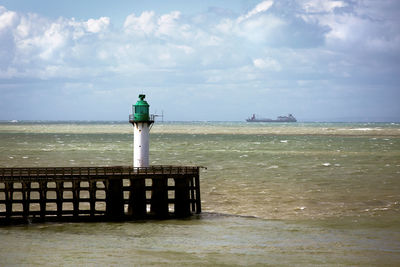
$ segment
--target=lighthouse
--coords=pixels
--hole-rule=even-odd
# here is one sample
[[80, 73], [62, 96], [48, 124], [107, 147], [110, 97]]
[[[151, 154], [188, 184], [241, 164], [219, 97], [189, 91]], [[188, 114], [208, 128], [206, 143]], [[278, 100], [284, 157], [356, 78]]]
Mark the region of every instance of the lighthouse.
[[132, 113], [129, 117], [129, 122], [132, 123], [134, 130], [134, 137], [133, 160], [133, 167], [149, 167], [149, 134], [151, 126], [154, 122], [153, 118], [149, 115], [149, 105], [145, 99], [145, 95], [140, 93], [139, 99], [136, 104], [132, 106]]

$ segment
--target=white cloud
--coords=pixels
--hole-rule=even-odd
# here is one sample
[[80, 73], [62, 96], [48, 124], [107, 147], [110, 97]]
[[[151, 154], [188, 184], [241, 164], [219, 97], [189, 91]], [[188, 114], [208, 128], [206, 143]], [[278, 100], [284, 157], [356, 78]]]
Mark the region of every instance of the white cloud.
[[238, 18], [237, 21], [239, 23], [254, 16], [255, 15], [266, 11], [273, 5], [273, 1], [269, 0], [268, 1], [264, 1], [260, 3], [254, 8], [246, 14]]
[[50, 60], [54, 58], [53, 53], [57, 50], [63, 47], [66, 43], [68, 37], [66, 32], [63, 30], [63, 26], [58, 23], [53, 23], [43, 34], [42, 36], [34, 38], [31, 44], [36, 46], [41, 49], [40, 57], [46, 60]]
[[[284, 69], [293, 73], [310, 73], [314, 72], [332, 74], [332, 69], [338, 69], [342, 65], [339, 57], [347, 57], [350, 62], [354, 59], [357, 46], [372, 50], [398, 49], [399, 40], [398, 27], [356, 15], [366, 10], [353, 6], [352, 12], [336, 12], [337, 8], [346, 6], [343, 1], [304, 1], [300, 9], [285, 17], [273, 1], [262, 1], [248, 12], [242, 15], [233, 16], [222, 13], [210, 20], [204, 15], [202, 20], [185, 17], [178, 11], [156, 15], [154, 11], [144, 11], [139, 15], [131, 14], [126, 17], [122, 29], [110, 28], [110, 17], [93, 18], [86, 21], [64, 18], [53, 20], [33, 14], [20, 14], [0, 7], [0, 26], [8, 30], [6, 35], [0, 35], [0, 43], [9, 53], [1, 53], [0, 73], [2, 77], [38, 77], [42, 79], [57, 77], [91, 77], [104, 76], [115, 73], [129, 76], [132, 72], [159, 71], [174, 71], [189, 75], [197, 75], [199, 81], [210, 80], [204, 70], [215, 69], [220, 76], [213, 75], [212, 81], [222, 81], [229, 79], [233, 82], [244, 68], [247, 74], [241, 78], [255, 79], [251, 72], [271, 71], [280, 72]], [[326, 42], [314, 44], [312, 39], [306, 50], [298, 50], [297, 45], [300, 40], [320, 35]], [[298, 25], [298, 16], [302, 16], [304, 24]], [[222, 72], [229, 69], [230, 75], [222, 75]], [[350, 69], [350, 65], [344, 65], [347, 73]], [[383, 28], [390, 29], [390, 34], [384, 32]], [[300, 65], [296, 59], [302, 58]], [[273, 49], [274, 55], [270, 56]]]
[[275, 34], [280, 31], [282, 27], [286, 25], [286, 22], [277, 16], [273, 14], [269, 13], [264, 13], [273, 5], [273, 1], [264, 1], [259, 4], [253, 9], [244, 15], [238, 17], [237, 19], [223, 18], [214, 26], [215, 30], [224, 35], [229, 36], [244, 38], [249, 41], [259, 43], [267, 42], [275, 38]]
[[247, 20], [240, 24], [236, 29], [236, 33], [240, 36], [244, 37], [251, 41], [256, 42], [264, 42], [274, 38], [276, 38], [276, 34], [285, 23], [283, 20], [273, 15], [267, 14], [269, 15], [265, 15], [249, 20]]
[[221, 33], [226, 35], [231, 33], [233, 28], [234, 28], [235, 24], [233, 20], [227, 18], [223, 18], [215, 27], [217, 31], [221, 32]]
[[110, 18], [106, 17], [102, 17], [98, 19], [90, 19], [86, 22], [87, 30], [88, 32], [95, 33], [106, 30], [109, 26], [110, 22]]
[[0, 6], [0, 32], [10, 27], [13, 27], [17, 21], [18, 19], [16, 12], [9, 11], [7, 10], [2, 6]]
[[[310, 93], [313, 98], [316, 92], [320, 99], [331, 99], [323, 96], [328, 87], [336, 82], [353, 84], [358, 88], [364, 88], [369, 82], [390, 80], [395, 85], [399, 76], [400, 24], [399, 4], [393, 1], [301, 1], [294, 5], [286, 6], [287, 1], [262, 1], [249, 11], [238, 14], [231, 12], [214, 12], [210, 10], [199, 15], [188, 16], [178, 11], [162, 14], [149, 10], [137, 15], [131, 14], [125, 18], [123, 27], [110, 27], [112, 20], [108, 17], [92, 18], [85, 21], [72, 18], [47, 18], [37, 14], [14, 12], [0, 6], [0, 84], [18, 84], [29, 97], [32, 83], [26, 84], [27, 79], [39, 84], [41, 80], [47, 80], [44, 86], [54, 90], [54, 99], [61, 99], [62, 95], [73, 96], [67, 92], [71, 85], [77, 83], [76, 94], [88, 84], [92, 86], [84, 92], [90, 102], [97, 91], [108, 96], [103, 99], [117, 102], [119, 96], [125, 102], [126, 95], [107, 94], [116, 88], [127, 88], [126, 92], [132, 93], [132, 88], [155, 88], [162, 93], [165, 88], [188, 97], [193, 91], [211, 95], [218, 91], [220, 97], [230, 93], [241, 97], [244, 87], [252, 97], [259, 97], [259, 91], [270, 99], [271, 94], [277, 94], [275, 99], [290, 94], [297, 90], [298, 95]], [[0, 106], [7, 104], [2, 94]], [[11, 94], [9, 99], [18, 99]]]
[[15, 31], [18, 39], [23, 39], [28, 37], [31, 32], [31, 25], [32, 25], [30, 20], [25, 17], [22, 17], [19, 24], [16, 28], [16, 31]]
[[[393, 11], [392, 9], [400, 10], [392, 6], [397, 5], [393, 1], [359, 1], [352, 5], [349, 12], [335, 12], [335, 8], [349, 6], [342, 1], [326, 1], [314, 0], [305, 2], [303, 7], [306, 12], [299, 15], [308, 23], [313, 23], [328, 29], [324, 35], [326, 44], [329, 49], [341, 51], [354, 51], [349, 56], [359, 55], [361, 57], [365, 57], [366, 53], [386, 53], [392, 51], [400, 50], [400, 20], [400, 11]], [[387, 5], [391, 2], [391, 5]]]
[[157, 33], [157, 35], [161, 36], [162, 35], [168, 35], [172, 36], [176, 34], [180, 26], [178, 22], [178, 20], [181, 14], [179, 11], [174, 11], [170, 13], [160, 16], [160, 17], [157, 22], [158, 26]]
[[253, 60], [253, 64], [256, 68], [266, 70], [277, 71], [281, 71], [282, 68], [280, 64], [275, 60], [271, 58], [267, 58], [263, 59], [262, 58], [258, 58]]
[[152, 33], [156, 26], [154, 19], [155, 15], [156, 14], [152, 11], [145, 11], [138, 17], [137, 17], [133, 14], [128, 15], [124, 23], [124, 27], [125, 31], [129, 33], [144, 34], [148, 35]]
[[[250, 41], [263, 41], [275, 29], [281, 25], [281, 21], [270, 14], [256, 15], [264, 12], [273, 4], [270, 0], [261, 3], [245, 15], [246, 19], [239, 24], [236, 19], [230, 20], [221, 16], [221, 22], [225, 21], [233, 26], [226, 27], [225, 32], [221, 35], [222, 26], [215, 24], [205, 28], [202, 21], [198, 22], [182, 19], [181, 13], [177, 11], [156, 16], [153, 11], [146, 11], [137, 16], [133, 14], [126, 17], [122, 31], [110, 29], [110, 18], [106, 17], [84, 21], [62, 18], [55, 20], [50, 20], [34, 14], [21, 14], [13, 13], [13, 25], [7, 24], [12, 31], [12, 42], [14, 54], [10, 56], [7, 66], [3, 71], [3, 77], [13, 77], [31, 76], [46, 79], [58, 76], [62, 77], [85, 76], [89, 77], [110, 71], [126, 74], [130, 73], [136, 69], [143, 71], [153, 68], [183, 68], [182, 71], [189, 69], [220, 68], [227, 65], [242, 67], [248, 65], [246, 51], [236, 51], [237, 40], [244, 38]], [[2, 14], [11, 14], [9, 10], [2, 10]], [[191, 67], [184, 67], [189, 63]], [[136, 38], [131, 38], [132, 33]]]
[[339, 8], [347, 6], [346, 2], [341, 1], [321, 0], [309, 0], [307, 1], [301, 1], [300, 3], [305, 11], [308, 13], [328, 12], [332, 12], [335, 8]]
[[181, 50], [184, 51], [185, 54], [191, 54], [195, 52], [195, 51], [192, 47], [185, 45], [177, 45], [176, 48]]

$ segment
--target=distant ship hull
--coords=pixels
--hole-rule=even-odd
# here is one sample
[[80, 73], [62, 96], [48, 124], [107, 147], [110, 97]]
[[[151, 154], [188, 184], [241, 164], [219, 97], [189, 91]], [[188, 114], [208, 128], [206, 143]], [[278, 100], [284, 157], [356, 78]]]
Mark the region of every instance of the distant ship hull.
[[280, 120], [264, 119], [246, 119], [247, 122], [297, 122], [297, 120]]
[[258, 119], [254, 116], [256, 115], [254, 113], [253, 116], [250, 118], [246, 119], [247, 122], [297, 122], [296, 118], [291, 114], [290, 114], [287, 116], [280, 116], [276, 119], [270, 119], [264, 118]]

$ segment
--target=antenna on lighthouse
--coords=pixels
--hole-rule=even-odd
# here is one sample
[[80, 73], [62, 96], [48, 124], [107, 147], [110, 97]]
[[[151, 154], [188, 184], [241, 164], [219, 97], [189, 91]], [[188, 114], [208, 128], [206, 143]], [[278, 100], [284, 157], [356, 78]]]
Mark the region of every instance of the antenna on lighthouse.
[[162, 109], [161, 114], [162, 115], [158, 114], [157, 113], [157, 109], [154, 115], [153, 113], [152, 115], [155, 120], [157, 117], [161, 117], [161, 122], [164, 122], [164, 114]]
[[129, 122], [132, 123], [134, 130], [134, 140], [133, 163], [133, 167], [149, 167], [149, 134], [151, 126], [154, 122], [154, 116], [150, 116], [149, 111], [149, 105], [145, 99], [145, 94], [139, 94], [138, 98], [140, 99], [132, 107], [132, 113], [129, 117]]

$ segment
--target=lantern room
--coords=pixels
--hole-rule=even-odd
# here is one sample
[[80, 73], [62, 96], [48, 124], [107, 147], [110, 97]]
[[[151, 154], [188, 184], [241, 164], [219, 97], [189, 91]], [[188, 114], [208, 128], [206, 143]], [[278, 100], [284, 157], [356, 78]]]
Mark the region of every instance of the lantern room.
[[138, 122], [146, 122], [150, 121], [149, 108], [149, 104], [145, 100], [145, 96], [144, 94], [140, 94], [139, 97], [139, 99], [133, 107], [133, 121]]

